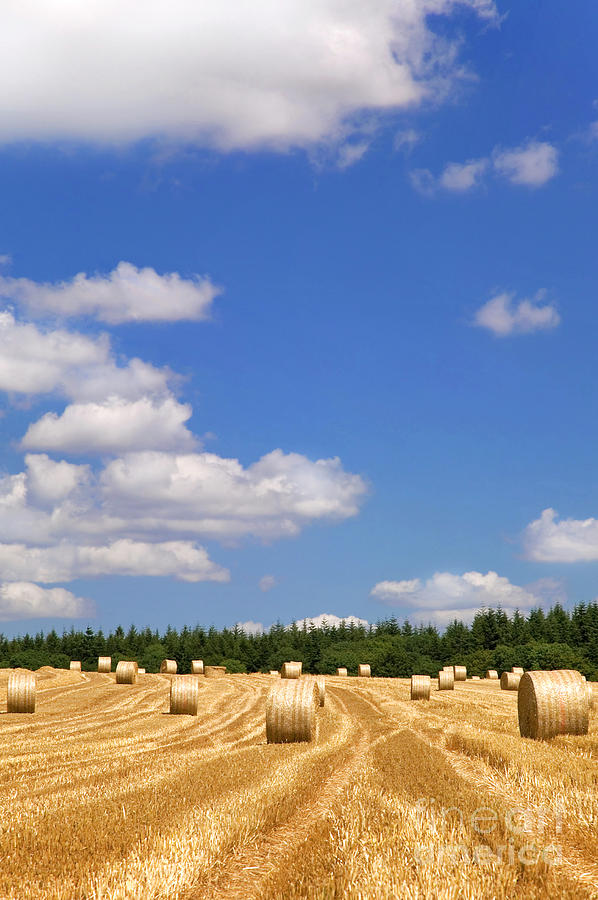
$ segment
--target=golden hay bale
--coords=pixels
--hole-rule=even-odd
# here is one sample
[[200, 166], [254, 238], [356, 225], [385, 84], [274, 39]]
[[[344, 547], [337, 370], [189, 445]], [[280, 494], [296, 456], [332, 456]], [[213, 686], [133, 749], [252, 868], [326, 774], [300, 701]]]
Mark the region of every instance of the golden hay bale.
[[502, 673], [500, 680], [500, 685], [502, 690], [509, 690], [513, 691], [518, 690], [520, 680], [522, 676], [519, 673], [507, 672], [506, 671]]
[[454, 682], [461, 681], [467, 681], [467, 670], [465, 666], [455, 665], [453, 669]]
[[74, 660], [70, 661], [70, 667], [69, 667], [71, 671], [81, 671], [81, 663], [82, 662]]
[[348, 675], [348, 671], [346, 667], [339, 667], [336, 672], [337, 676], [343, 677], [347, 677]]
[[316, 677], [316, 683], [318, 688], [319, 702], [320, 707], [325, 707], [326, 687], [325, 676], [321, 675]]
[[411, 675], [411, 700], [430, 699], [431, 683], [431, 678], [427, 675]]
[[100, 673], [111, 673], [111, 665], [112, 665], [110, 656], [99, 656], [98, 659], [98, 664], [97, 671]]
[[226, 666], [207, 666], [207, 664], [204, 668], [204, 673], [206, 678], [216, 678], [224, 676], [226, 673]]
[[589, 725], [589, 704], [587, 684], [579, 672], [572, 670], [526, 672], [521, 678], [518, 691], [518, 711], [519, 727], [521, 736], [540, 740], [549, 739], [560, 734], [587, 734]]
[[472, 675], [474, 676], [471, 676], [471, 680], [475, 680], [478, 681], [480, 680], [480, 676], [476, 675]]
[[138, 670], [138, 664], [134, 661], [125, 661], [121, 660], [117, 665], [116, 670], [116, 684], [135, 684], [137, 680]]
[[525, 674], [524, 673], [524, 669], [521, 667], [512, 666], [511, 673], [521, 675]]
[[302, 662], [293, 661], [283, 662], [280, 672], [282, 679], [296, 679], [301, 677], [302, 671]]
[[144, 668], [138, 667], [137, 673], [138, 675], [142, 675], [146, 674], [146, 669]]
[[7, 709], [8, 713], [34, 713], [36, 702], [36, 678], [33, 672], [26, 670], [13, 671], [9, 674], [7, 690]]
[[497, 680], [499, 679], [498, 672], [495, 670], [490, 670], [490, 669], [486, 671], [486, 679]]
[[191, 675], [177, 675], [171, 680], [170, 689], [170, 714], [179, 715], [197, 715], [198, 710], [199, 688], [197, 679]]
[[176, 674], [177, 670], [177, 661], [170, 659], [165, 659], [161, 662], [160, 669], [160, 674]]
[[452, 665], [445, 665], [442, 670], [444, 671], [453, 672], [454, 668]]
[[312, 741], [317, 735], [317, 708], [319, 701], [316, 679], [304, 679], [283, 679], [270, 689], [266, 702], [266, 731], [268, 743], [282, 743]]
[[270, 675], [275, 676], [279, 676], [279, 674], [280, 674], [278, 670], [270, 670], [269, 673]]
[[358, 677], [371, 677], [371, 666], [368, 664], [358, 664]]
[[452, 671], [445, 671], [443, 670], [438, 672], [438, 690], [454, 690], [454, 676]]
[[191, 660], [191, 674], [196, 675], [204, 675], [204, 665], [203, 660]]

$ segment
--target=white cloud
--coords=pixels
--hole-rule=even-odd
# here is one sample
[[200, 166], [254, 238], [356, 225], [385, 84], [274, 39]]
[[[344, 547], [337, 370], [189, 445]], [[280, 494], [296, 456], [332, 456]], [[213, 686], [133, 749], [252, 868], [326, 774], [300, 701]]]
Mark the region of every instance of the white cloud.
[[92, 606], [86, 599], [77, 597], [66, 589], [60, 588], [54, 588], [48, 589], [29, 582], [20, 581], [0, 584], [0, 621], [11, 621], [25, 619], [48, 618], [71, 618], [82, 617], [92, 613]]
[[12, 262], [12, 258], [10, 254], [0, 254], [0, 266], [9, 266]]
[[209, 581], [229, 581], [228, 571], [212, 562], [204, 548], [187, 541], [172, 541], [151, 543], [122, 539], [102, 546], [77, 545], [69, 541], [60, 542], [51, 547], [29, 547], [24, 544], [0, 544], [0, 564], [4, 577], [11, 580], [26, 578], [46, 583], [66, 582], [78, 578], [108, 575], [135, 576], [172, 576], [179, 580], [190, 582]]
[[393, 143], [393, 146], [396, 151], [401, 150], [408, 152], [421, 140], [421, 134], [413, 128], [401, 130], [396, 133]]
[[74, 316], [91, 315], [106, 323], [114, 324], [137, 321], [155, 322], [160, 321], [202, 320], [209, 318], [213, 300], [221, 292], [210, 280], [196, 275], [189, 279], [184, 279], [177, 272], [159, 275], [150, 267], [139, 269], [130, 263], [122, 261], [110, 274], [90, 276], [80, 272], [70, 281], [54, 283], [38, 283], [25, 278], [0, 278], [0, 294], [20, 304], [35, 315], [52, 313], [62, 316]]
[[153, 136], [203, 143], [225, 149], [267, 146], [282, 149], [336, 139], [351, 131], [351, 123], [365, 110], [381, 112], [411, 107], [428, 98], [445, 96], [451, 79], [464, 74], [455, 59], [458, 43], [432, 35], [427, 19], [428, 14], [449, 16], [457, 7], [468, 7], [481, 17], [497, 21], [491, 0], [371, 0], [366, 4], [352, 0], [286, 0], [276, 3], [264, 0], [233, 6], [200, 0], [173, 0], [167, 5], [157, 0], [122, 5], [118, 0], [90, 0], [83, 4], [53, 0], [30, 0], [26, 3], [3, 4], [0, 13], [3, 52], [0, 58], [0, 141], [67, 139], [124, 142]]
[[369, 148], [370, 144], [366, 141], [360, 141], [344, 144], [339, 148], [337, 156], [337, 165], [339, 169], [345, 169], [350, 167], [362, 159]]
[[548, 508], [543, 511], [540, 517], [529, 524], [524, 531], [524, 544], [526, 559], [542, 562], [563, 562], [568, 563], [598, 560], [598, 519], [590, 518], [584, 520], [566, 519], [558, 521], [555, 510]]
[[341, 617], [328, 613], [324, 613], [314, 617], [298, 620], [294, 623], [298, 628], [309, 627], [322, 628], [325, 624], [329, 627], [338, 627], [343, 621], [346, 626], [351, 625], [369, 627], [369, 621], [350, 615], [345, 617]]
[[197, 441], [184, 425], [192, 413], [190, 405], [177, 403], [171, 396], [158, 401], [146, 397], [135, 401], [128, 401], [118, 397], [110, 397], [101, 403], [70, 404], [59, 417], [53, 412], [47, 413], [38, 421], [30, 425], [22, 441], [22, 446], [27, 449], [100, 454], [149, 449], [166, 450], [177, 449], [182, 450], [195, 448]]
[[507, 579], [490, 570], [487, 574], [471, 571], [458, 576], [447, 572], [437, 573], [425, 581], [418, 579], [378, 582], [369, 594], [376, 599], [393, 606], [411, 607], [410, 618], [446, 624], [456, 618], [462, 620], [471, 620], [480, 608], [501, 606], [506, 613], [512, 613], [516, 608], [525, 609], [542, 603], [542, 595], [528, 587], [521, 587], [513, 584]]
[[437, 186], [436, 180], [432, 173], [427, 169], [416, 169], [409, 172], [409, 179], [413, 188], [419, 193], [425, 196], [431, 196], [435, 193]]
[[465, 192], [479, 185], [482, 176], [487, 169], [488, 165], [488, 159], [474, 159], [462, 164], [456, 163], [451, 163], [447, 164], [440, 177], [439, 182], [440, 186], [450, 191], [459, 192]]
[[147, 394], [167, 393], [170, 371], [158, 369], [138, 359], [133, 359], [123, 366], [118, 366], [112, 353], [108, 337], [104, 334], [96, 338], [60, 329], [43, 331], [33, 324], [18, 322], [10, 311], [0, 312], [0, 390], [18, 394], [43, 394], [59, 392], [71, 398], [81, 400], [102, 400], [112, 393], [130, 399], [137, 399]]
[[211, 454], [132, 453], [112, 461], [102, 470], [53, 461], [45, 454], [27, 454], [25, 472], [0, 477], [0, 568], [6, 580], [53, 583], [107, 574], [132, 575], [169, 575], [187, 581], [228, 580], [228, 572], [210, 560], [204, 548], [195, 543], [199, 537], [214, 537], [226, 542], [248, 536], [269, 540], [296, 535], [314, 521], [337, 521], [356, 514], [366, 488], [361, 478], [344, 471], [338, 460], [311, 461], [302, 456], [275, 451], [245, 469], [235, 460], [226, 460]]
[[278, 583], [278, 581], [276, 577], [272, 575], [264, 575], [258, 582], [259, 589], [263, 592], [267, 592], [274, 588]]
[[495, 149], [493, 155], [493, 163], [496, 171], [513, 183], [535, 187], [543, 185], [558, 173], [558, 150], [552, 144], [545, 142], [530, 141], [518, 148], [503, 150]]
[[551, 329], [557, 327], [561, 320], [558, 312], [555, 306], [549, 303], [541, 304], [544, 294], [541, 290], [532, 300], [526, 299], [514, 304], [514, 294], [507, 292], [499, 294], [491, 299], [476, 311], [473, 324], [491, 330], [497, 337], [531, 333], [535, 331]]
[[247, 634], [262, 634], [265, 630], [263, 624], [260, 622], [256, 622], [249, 620], [250, 621], [236, 623], [236, 627], [238, 628]]
[[251, 535], [267, 539], [298, 535], [306, 524], [316, 521], [338, 521], [356, 515], [367, 488], [360, 476], [345, 472], [338, 458], [311, 461], [300, 454], [283, 452], [278, 448], [244, 469], [237, 459], [226, 459], [209, 453], [179, 454], [152, 452], [128, 454], [109, 463], [103, 471], [100, 481], [104, 509], [112, 516], [132, 522], [140, 529], [155, 528], [158, 520], [160, 528], [217, 538], [228, 539]]

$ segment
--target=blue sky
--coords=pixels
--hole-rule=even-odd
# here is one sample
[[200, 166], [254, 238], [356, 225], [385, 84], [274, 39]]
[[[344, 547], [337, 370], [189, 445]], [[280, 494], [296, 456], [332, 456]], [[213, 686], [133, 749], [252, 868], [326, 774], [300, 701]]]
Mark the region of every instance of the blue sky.
[[595, 406], [598, 159], [597, 12], [590, 5], [524, 4], [512, 8], [482, 0], [373, 0], [368, 6], [349, 0], [211, 5], [200, 0], [128, 5], [33, 0], [0, 14], [9, 49], [0, 66], [5, 91], [0, 99], [0, 382], [3, 432], [0, 491], [0, 620], [6, 632], [65, 626], [269, 623], [327, 614], [374, 620], [389, 615], [442, 624], [485, 605], [516, 607], [594, 600], [598, 557]]

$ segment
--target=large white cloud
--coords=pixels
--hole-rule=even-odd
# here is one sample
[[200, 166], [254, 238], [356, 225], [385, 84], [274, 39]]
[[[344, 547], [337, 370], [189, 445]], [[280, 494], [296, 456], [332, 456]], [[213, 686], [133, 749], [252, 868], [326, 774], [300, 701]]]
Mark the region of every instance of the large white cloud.
[[121, 518], [143, 531], [155, 529], [157, 521], [161, 528], [185, 534], [200, 534], [208, 537], [228, 539], [251, 535], [268, 539], [296, 535], [308, 524], [315, 521], [336, 521], [356, 515], [367, 487], [360, 476], [345, 472], [338, 458], [312, 461], [301, 455], [276, 449], [244, 469], [237, 459], [226, 459], [210, 453], [172, 454], [155, 452], [131, 453], [110, 462], [102, 472], [100, 482], [104, 510], [116, 519]]
[[209, 317], [212, 301], [221, 292], [209, 279], [196, 276], [185, 280], [177, 272], [160, 275], [150, 267], [139, 269], [127, 262], [122, 262], [108, 275], [89, 276], [80, 272], [70, 281], [54, 283], [38, 283], [26, 278], [0, 277], [0, 294], [24, 306], [33, 315], [53, 313], [62, 316], [93, 315], [101, 321], [113, 324], [136, 321], [155, 321], [203, 320]]
[[48, 618], [74, 618], [92, 614], [93, 608], [88, 600], [76, 596], [68, 590], [61, 588], [44, 588], [30, 582], [0, 583], [0, 621], [11, 621], [25, 619]]
[[549, 507], [543, 511], [540, 516], [526, 527], [524, 534], [524, 545], [526, 557], [531, 560], [542, 562], [578, 562], [598, 560], [598, 518], [588, 518], [584, 520], [568, 519], [557, 521], [557, 513]]
[[498, 337], [506, 337], [512, 335], [528, 334], [537, 331], [553, 329], [558, 326], [561, 320], [558, 312], [553, 303], [541, 303], [545, 292], [540, 292], [532, 299], [524, 299], [515, 304], [513, 293], [502, 292], [489, 300], [475, 312], [473, 324], [488, 330]]
[[12, 580], [26, 578], [45, 583], [67, 582], [76, 578], [109, 575], [136, 576], [172, 576], [179, 580], [191, 582], [208, 581], [229, 581], [229, 572], [211, 561], [205, 549], [188, 541], [144, 542], [121, 539], [108, 544], [99, 546], [78, 545], [70, 541], [62, 541], [51, 547], [29, 547], [24, 544], [0, 544], [0, 567], [5, 578]]
[[29, 427], [22, 441], [24, 449], [49, 450], [56, 452], [101, 454], [150, 449], [166, 450], [175, 449], [192, 449], [197, 445], [197, 441], [184, 425], [192, 413], [190, 405], [179, 403], [169, 396], [158, 401], [145, 397], [135, 401], [128, 401], [118, 397], [110, 397], [101, 403], [70, 404], [60, 416], [50, 412]]
[[308, 0], [255, 0], [251, 3], [214, 3], [209, 0], [130, 0], [86, 0], [85, 4], [61, 0], [31, 0], [1, 4], [0, 17], [3, 51], [0, 57], [0, 141], [68, 139], [123, 142], [155, 135], [206, 143], [227, 149], [268, 145], [280, 149], [338, 138], [350, 130], [350, 122], [366, 111], [398, 110], [446, 93], [450, 75], [461, 71], [455, 63], [455, 44], [434, 37], [427, 23], [428, 14], [450, 15], [457, 6], [468, 7], [486, 19], [496, 16], [492, 0]]
[[499, 605], [507, 613], [512, 613], [516, 609], [528, 609], [542, 602], [542, 594], [533, 590], [532, 586], [522, 587], [513, 584], [506, 578], [492, 571], [485, 574], [473, 571], [458, 575], [446, 572], [436, 573], [427, 580], [414, 579], [398, 581], [382, 581], [375, 585], [369, 594], [374, 598], [390, 605], [401, 607], [409, 611], [409, 618], [445, 624], [456, 618], [460, 620], [471, 620], [477, 611], [484, 607], [495, 607]]
[[17, 321], [11, 311], [2, 311], [0, 315], [0, 390], [17, 394], [44, 394], [59, 392], [73, 399], [84, 401], [105, 399], [108, 395], [115, 394], [128, 399], [137, 399], [148, 394], [167, 393], [170, 372], [153, 366], [138, 359], [133, 359], [119, 367], [111, 349], [109, 338], [105, 335], [93, 337], [62, 329], [42, 329], [34, 324]]

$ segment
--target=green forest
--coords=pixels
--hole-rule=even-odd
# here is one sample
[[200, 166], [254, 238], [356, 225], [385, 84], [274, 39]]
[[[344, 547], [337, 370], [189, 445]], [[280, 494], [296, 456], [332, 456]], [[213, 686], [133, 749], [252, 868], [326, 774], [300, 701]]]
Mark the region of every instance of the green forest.
[[277, 624], [264, 633], [246, 634], [239, 628], [217, 630], [200, 626], [177, 629], [170, 627], [162, 634], [155, 630], [119, 627], [107, 635], [90, 627], [83, 631], [69, 630], [59, 634], [54, 630], [10, 638], [0, 634], [0, 667], [20, 667], [36, 669], [46, 665], [67, 669], [71, 660], [81, 660], [83, 670], [96, 671], [98, 655], [112, 656], [113, 668], [120, 659], [134, 659], [149, 672], [157, 672], [163, 658], [177, 659], [179, 673], [188, 673], [191, 659], [203, 659], [206, 664], [227, 666], [228, 672], [241, 673], [278, 669], [285, 660], [301, 660], [304, 672], [333, 674], [338, 666], [346, 666], [350, 674], [356, 674], [358, 663], [370, 663], [373, 676], [406, 677], [414, 673], [435, 675], [444, 664], [466, 664], [469, 674], [483, 675], [488, 667], [502, 671], [518, 664], [526, 669], [574, 668], [591, 680], [598, 680], [598, 603], [578, 604], [571, 612], [556, 604], [547, 612], [536, 608], [526, 616], [516, 612], [510, 617], [499, 608], [479, 611], [470, 626], [456, 620], [441, 631], [431, 625], [414, 626], [389, 618], [367, 628], [343, 624], [336, 627], [302, 628]]

